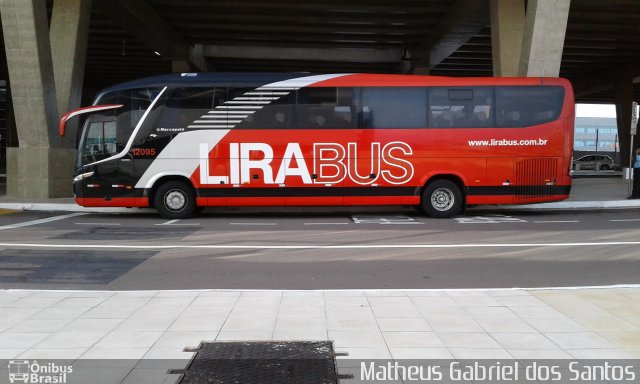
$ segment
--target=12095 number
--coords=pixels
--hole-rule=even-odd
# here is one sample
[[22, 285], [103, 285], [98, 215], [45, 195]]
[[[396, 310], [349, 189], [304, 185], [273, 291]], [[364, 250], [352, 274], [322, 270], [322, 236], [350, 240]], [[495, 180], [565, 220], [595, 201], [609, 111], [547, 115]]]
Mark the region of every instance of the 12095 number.
[[155, 156], [156, 154], [156, 149], [154, 148], [133, 148], [132, 151], [133, 156]]

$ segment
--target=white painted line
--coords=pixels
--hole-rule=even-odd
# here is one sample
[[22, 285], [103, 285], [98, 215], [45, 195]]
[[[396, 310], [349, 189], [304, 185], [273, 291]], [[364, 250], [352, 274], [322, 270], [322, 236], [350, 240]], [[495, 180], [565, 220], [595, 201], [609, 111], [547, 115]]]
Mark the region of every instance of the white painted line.
[[84, 222], [77, 222], [73, 224], [80, 225], [86, 225], [105, 226], [118, 226], [122, 224], [118, 223], [102, 223]]
[[82, 215], [86, 215], [88, 213], [75, 213], [71, 214], [50, 217], [26, 222], [13, 224], [2, 226], [0, 226], [0, 230], [17, 228], [35, 225], [45, 223], [61, 220]]
[[612, 242], [583, 242], [561, 243], [482, 243], [460, 244], [386, 244], [354, 245], [315, 245], [311, 244], [291, 245], [183, 245], [179, 244], [153, 245], [103, 244], [74, 244], [48, 243], [0, 243], [0, 247], [54, 248], [93, 249], [262, 249], [266, 250], [273, 249], [453, 249], [476, 248], [525, 248], [546, 247], [550, 248], [575, 247], [622, 246], [636, 246], [640, 245], [640, 241], [614, 241]]
[[608, 221], [612, 222], [631, 222], [640, 221], [640, 219], [613, 219]]
[[277, 225], [277, 223], [229, 223], [229, 225], [247, 225], [252, 226], [250, 225], [264, 226], [268, 226]]
[[382, 222], [378, 224], [385, 225], [414, 225], [416, 224], [420, 225], [425, 223], [421, 222]]
[[179, 226], [200, 226], [200, 224], [198, 223], [179, 223], [177, 222], [181, 219], [175, 219], [163, 223], [155, 224], [157, 226], [168, 226], [172, 227]]
[[485, 216], [478, 216], [470, 217], [454, 218], [455, 221], [461, 224], [489, 224], [512, 223], [526, 223], [527, 221], [522, 219], [516, 218], [510, 216], [500, 215], [489, 215]]
[[317, 223], [304, 223], [304, 225], [347, 225], [350, 223], [338, 222], [333, 223], [329, 222], [321, 222]]
[[179, 221], [179, 219], [173, 219], [175, 220], [171, 220], [163, 223], [155, 224], [156, 225], [170, 225]]
[[556, 221], [533, 221], [533, 223], [578, 223], [581, 221], [575, 220], [560, 220]]

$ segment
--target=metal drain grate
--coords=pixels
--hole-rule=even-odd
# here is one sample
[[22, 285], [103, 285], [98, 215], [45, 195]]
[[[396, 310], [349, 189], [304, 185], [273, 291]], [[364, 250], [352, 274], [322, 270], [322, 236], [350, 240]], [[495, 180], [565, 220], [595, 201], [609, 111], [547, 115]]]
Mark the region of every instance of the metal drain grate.
[[332, 343], [328, 341], [320, 342], [224, 342], [202, 343], [198, 349], [192, 351], [197, 353], [188, 365], [178, 383], [183, 384], [317, 384], [337, 384], [338, 380]]

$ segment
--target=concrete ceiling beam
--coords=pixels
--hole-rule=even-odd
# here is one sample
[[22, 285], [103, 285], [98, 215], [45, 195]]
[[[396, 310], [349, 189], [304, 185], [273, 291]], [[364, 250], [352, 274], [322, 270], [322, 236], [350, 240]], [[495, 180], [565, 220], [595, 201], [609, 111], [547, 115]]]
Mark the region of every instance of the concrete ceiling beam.
[[384, 63], [397, 63], [401, 61], [404, 53], [402, 49], [384, 49], [324, 48], [283, 47], [267, 46], [253, 46], [205, 45], [203, 48], [203, 56], [213, 58], [250, 59], [273, 60], [304, 60], [317, 61], [340, 62], [363, 63], [371, 62]]
[[176, 30], [152, 7], [143, 0], [103, 0], [96, 2], [102, 12], [128, 32], [137, 38], [151, 49], [165, 58], [174, 60], [187, 61], [200, 70], [207, 71], [206, 61], [202, 56], [198, 56], [198, 50]]
[[488, 0], [457, 0], [440, 19], [437, 24], [429, 28], [430, 32], [425, 39], [421, 41], [413, 51], [416, 62], [416, 66], [422, 66], [427, 65], [431, 68], [433, 68], [454, 52], [489, 24], [489, 4]]

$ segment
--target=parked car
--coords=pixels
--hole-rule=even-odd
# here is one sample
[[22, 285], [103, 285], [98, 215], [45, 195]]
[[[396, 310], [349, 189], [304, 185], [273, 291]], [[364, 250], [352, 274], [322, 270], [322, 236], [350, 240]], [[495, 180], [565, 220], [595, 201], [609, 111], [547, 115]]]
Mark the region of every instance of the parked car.
[[614, 162], [610, 156], [604, 155], [585, 155], [573, 161], [573, 170], [609, 170], [614, 169]]

